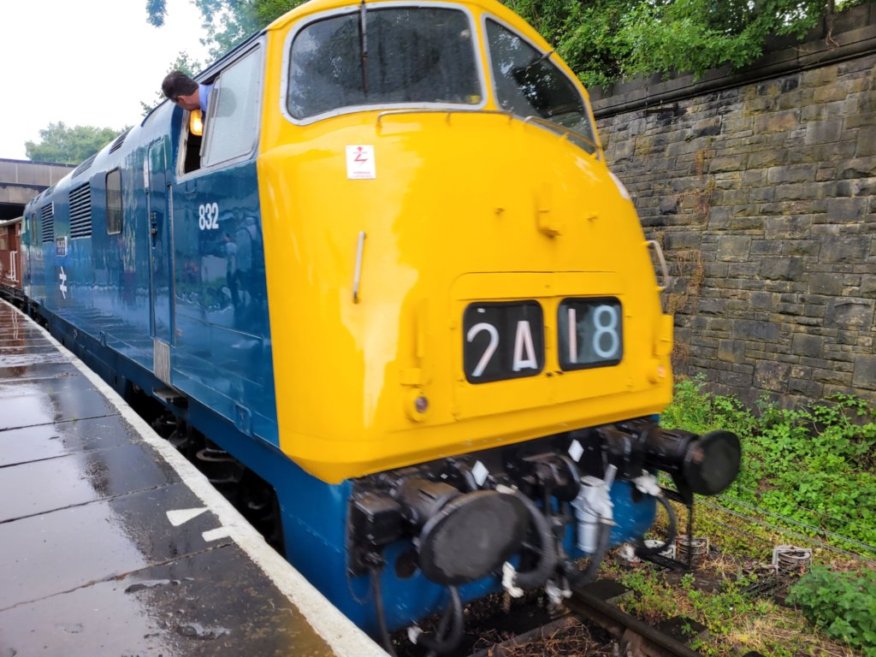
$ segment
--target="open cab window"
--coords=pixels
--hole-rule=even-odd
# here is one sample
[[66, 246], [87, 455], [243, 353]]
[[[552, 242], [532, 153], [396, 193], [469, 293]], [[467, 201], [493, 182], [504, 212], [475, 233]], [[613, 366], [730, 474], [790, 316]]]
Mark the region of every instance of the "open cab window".
[[213, 80], [206, 115], [202, 116], [199, 110], [186, 113], [186, 126], [182, 162], [182, 174], [236, 160], [249, 155], [255, 150], [258, 141], [262, 82], [262, 48], [256, 47], [236, 59]]
[[184, 139], [181, 151], [180, 165], [181, 169], [179, 173], [186, 174], [200, 169], [200, 154], [203, 137], [203, 118], [199, 109], [196, 111], [198, 116], [193, 112], [184, 111]]
[[336, 14], [310, 22], [293, 35], [290, 51], [286, 99], [287, 111], [294, 120], [305, 121], [331, 114], [378, 106], [481, 106], [484, 101], [471, 16], [461, 9], [420, 6], [382, 8], [363, 5], [350, 13]]
[[561, 132], [589, 153], [596, 153], [596, 139], [583, 97], [567, 75], [549, 60], [552, 52], [541, 53], [521, 37], [496, 21], [486, 19], [486, 30], [497, 102], [504, 109], [516, 115], [526, 118], [533, 117], [543, 126], [550, 128], [552, 124], [567, 129]]

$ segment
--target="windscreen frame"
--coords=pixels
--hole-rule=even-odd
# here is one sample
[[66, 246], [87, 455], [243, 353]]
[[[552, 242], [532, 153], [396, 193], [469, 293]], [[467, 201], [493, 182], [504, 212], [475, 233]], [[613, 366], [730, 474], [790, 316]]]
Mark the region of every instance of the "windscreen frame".
[[[570, 140], [580, 148], [597, 159], [602, 158], [602, 146], [599, 140], [595, 117], [589, 99], [580, 81], [569, 73], [560, 62], [554, 60], [557, 51], [551, 49], [546, 51], [539, 47], [519, 29], [492, 13], [485, 11], [481, 17], [480, 26], [486, 58], [486, 65], [489, 73], [490, 91], [492, 99], [497, 109], [507, 112], [520, 120], [527, 122], [558, 134], [570, 133], [586, 143], [586, 146], [578, 143], [578, 139]], [[488, 29], [488, 22], [492, 22], [518, 38], [526, 45], [542, 56], [566, 79], [580, 99], [584, 110], [583, 115], [587, 118], [590, 135], [584, 133], [547, 118], [536, 116], [526, 117], [504, 108], [499, 100], [499, 92], [493, 66], [494, 56]]]
[[490, 99], [486, 81], [485, 63], [481, 48], [481, 36], [478, 23], [472, 10], [466, 6], [450, 2], [419, 3], [415, 2], [382, 2], [367, 5], [367, 11], [379, 11], [387, 9], [421, 8], [428, 9], [450, 9], [462, 12], [466, 17], [471, 32], [472, 52], [480, 99], [479, 103], [415, 102], [404, 102], [398, 103], [388, 102], [353, 105], [348, 105], [307, 117], [298, 118], [289, 113], [287, 98], [291, 81], [290, 68], [293, 43], [298, 34], [312, 24], [329, 18], [360, 13], [361, 4], [316, 13], [300, 21], [287, 35], [283, 45], [282, 76], [279, 102], [282, 116], [288, 121], [296, 125], [308, 125], [334, 117], [349, 114], [372, 111], [415, 109], [462, 111], [473, 111], [482, 110]]

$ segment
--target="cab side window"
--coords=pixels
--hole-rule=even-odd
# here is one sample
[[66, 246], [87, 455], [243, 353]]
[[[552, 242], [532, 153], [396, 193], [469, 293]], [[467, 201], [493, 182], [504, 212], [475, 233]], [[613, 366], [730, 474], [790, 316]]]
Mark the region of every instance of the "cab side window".
[[492, 71], [497, 99], [503, 109], [521, 117], [535, 117], [572, 130], [577, 137], [574, 141], [590, 153], [595, 152], [596, 144], [594, 133], [583, 99], [570, 79], [550, 61], [551, 52], [542, 53], [518, 35], [496, 22], [488, 19], [486, 24]]
[[224, 70], [215, 82], [209, 103], [205, 134], [201, 152], [201, 167], [208, 167], [246, 155], [253, 151], [257, 143], [259, 123], [262, 68], [261, 48], [256, 48]]

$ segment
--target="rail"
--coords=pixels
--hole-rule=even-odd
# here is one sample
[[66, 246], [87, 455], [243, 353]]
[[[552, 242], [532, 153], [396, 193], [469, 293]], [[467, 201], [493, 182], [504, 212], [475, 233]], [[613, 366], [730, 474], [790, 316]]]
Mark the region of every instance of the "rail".
[[575, 614], [598, 624], [619, 639], [630, 632], [651, 646], [652, 650], [643, 652], [647, 654], [658, 654], [670, 657], [702, 657], [702, 655], [676, 639], [624, 612], [614, 605], [586, 591], [573, 590], [572, 595], [564, 604]]

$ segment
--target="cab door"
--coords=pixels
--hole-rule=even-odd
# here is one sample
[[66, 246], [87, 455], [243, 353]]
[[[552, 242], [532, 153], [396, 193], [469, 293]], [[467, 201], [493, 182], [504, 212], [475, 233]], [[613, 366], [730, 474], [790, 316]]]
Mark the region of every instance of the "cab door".
[[[231, 421], [243, 432], [276, 442], [275, 403], [257, 165], [265, 61], [263, 41], [255, 41], [206, 80], [213, 85], [203, 126], [203, 136], [197, 139], [188, 116], [181, 116], [184, 133], [177, 168], [180, 173], [173, 184], [175, 297], [174, 304], [173, 367], [174, 387], [197, 394], [202, 402]], [[191, 153], [192, 144], [197, 144], [198, 153]]]
[[149, 145], [147, 157], [147, 200], [149, 243], [150, 328], [153, 341], [153, 364], [155, 376], [170, 385], [170, 350], [173, 334], [172, 220], [171, 205], [169, 197], [166, 150], [164, 140], [158, 140]]

